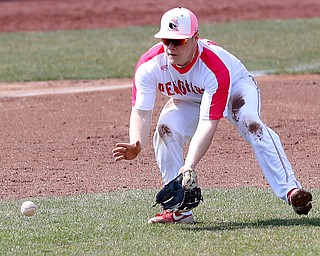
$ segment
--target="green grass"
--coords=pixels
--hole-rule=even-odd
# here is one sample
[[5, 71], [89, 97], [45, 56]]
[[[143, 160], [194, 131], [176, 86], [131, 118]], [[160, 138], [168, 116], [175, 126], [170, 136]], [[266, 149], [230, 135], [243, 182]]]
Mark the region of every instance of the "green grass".
[[203, 28], [203, 33], [208, 34], [209, 38], [217, 39], [216, 41], [240, 58], [245, 64], [249, 70], [263, 70], [272, 73], [320, 73], [320, 47], [319, 43], [320, 39], [320, 18], [314, 19], [286, 20], [278, 20], [256, 21], [232, 23], [228, 23], [217, 26], [208, 25]]
[[[92, 79], [109, 78], [132, 77], [137, 60], [144, 51], [157, 42], [153, 35], [159, 27], [130, 27], [119, 29], [84, 30], [72, 31], [42, 32], [6, 33], [0, 34], [0, 81], [23, 81], [69, 79]], [[320, 18], [309, 19], [265, 21], [256, 21], [201, 24], [200, 29], [201, 36], [215, 41], [240, 58], [251, 71], [258, 70], [268, 71], [272, 73], [319, 73], [320, 67], [319, 57], [320, 53], [319, 43], [320, 39]]]
[[[314, 200], [314, 208], [308, 216], [298, 216], [285, 203], [274, 196], [270, 190], [250, 188], [229, 190], [203, 190], [205, 201], [194, 212], [197, 218], [197, 223], [193, 225], [147, 225], [147, 219], [159, 211], [159, 207], [151, 208], [156, 191], [121, 191], [97, 195], [80, 195], [67, 197], [39, 198], [32, 199], [39, 207], [37, 214], [30, 218], [20, 216], [20, 206], [23, 200], [2, 200], [0, 210], [0, 255], [184, 255], [320, 255], [320, 214], [318, 201], [320, 190], [313, 190]], [[71, 79], [94, 79], [132, 76], [136, 62], [142, 53], [157, 41], [151, 37], [159, 27], [132, 27], [124, 29], [12, 33], [0, 34], [0, 81], [21, 81]], [[319, 73], [320, 39], [320, 18], [315, 19], [276, 21], [257, 21], [229, 23], [202, 24], [200, 28], [202, 37], [209, 38], [220, 44], [242, 59], [250, 70], [264, 70], [276, 73]]]
[[147, 225], [147, 219], [159, 211], [160, 207], [151, 208], [156, 191], [152, 190], [120, 191], [97, 195], [81, 195], [66, 197], [44, 198], [32, 198], [38, 205], [37, 215], [28, 218], [20, 215], [20, 206], [23, 200], [9, 200], [1, 201], [0, 255], [314, 255], [320, 254], [320, 219], [319, 202], [320, 190], [313, 190], [314, 200], [314, 209], [306, 216], [299, 216], [281, 200], [275, 197], [270, 190], [251, 188], [203, 190], [204, 200], [194, 211], [198, 223], [191, 225], [182, 224], [176, 225]]

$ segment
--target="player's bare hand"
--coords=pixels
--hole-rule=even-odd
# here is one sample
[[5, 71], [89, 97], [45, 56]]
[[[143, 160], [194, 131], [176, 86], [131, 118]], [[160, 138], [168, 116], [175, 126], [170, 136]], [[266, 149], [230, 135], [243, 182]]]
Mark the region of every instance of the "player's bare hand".
[[141, 151], [142, 149], [140, 141], [137, 141], [137, 142], [133, 144], [127, 143], [117, 143], [115, 148], [112, 150], [113, 156], [115, 159], [115, 161], [126, 160], [131, 160], [137, 157], [137, 156]]
[[183, 166], [179, 169], [179, 173], [178, 171], [179, 174], [183, 173], [188, 170], [192, 170], [192, 168], [191, 167]]
[[179, 174], [183, 173], [186, 169], [183, 165], [179, 170], [178, 174]]

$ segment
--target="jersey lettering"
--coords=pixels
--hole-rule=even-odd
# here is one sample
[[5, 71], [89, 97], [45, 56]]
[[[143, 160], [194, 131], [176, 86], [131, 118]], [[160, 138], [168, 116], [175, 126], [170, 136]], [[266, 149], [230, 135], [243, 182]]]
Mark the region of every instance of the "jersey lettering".
[[173, 81], [174, 92], [177, 94], [182, 95], [182, 93], [174, 82]]
[[160, 92], [169, 96], [173, 96], [178, 94], [181, 95], [185, 95], [188, 93], [198, 94], [202, 94], [204, 93], [204, 89], [197, 86], [193, 86], [192, 83], [188, 83], [187, 81], [184, 82], [180, 80], [178, 80], [177, 83], [172, 82], [168, 82], [164, 84], [162, 83], [158, 83], [158, 89]]
[[171, 83], [172, 82], [167, 82], [165, 85], [165, 87], [167, 95], [171, 96], [176, 95], [172, 92]]
[[179, 80], [178, 81], [178, 87], [181, 93], [181, 94], [185, 95], [187, 91], [186, 87], [185, 87], [183, 82]]

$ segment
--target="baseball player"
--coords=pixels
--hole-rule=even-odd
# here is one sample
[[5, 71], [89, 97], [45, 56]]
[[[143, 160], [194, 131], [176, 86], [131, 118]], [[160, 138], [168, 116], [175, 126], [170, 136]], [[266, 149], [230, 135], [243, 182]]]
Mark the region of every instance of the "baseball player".
[[[312, 194], [303, 189], [297, 180], [281, 144], [279, 136], [260, 119], [260, 111], [261, 105], [259, 89], [257, 83], [239, 59], [215, 43], [210, 40], [199, 38], [197, 17], [188, 9], [179, 7], [167, 11], [161, 18], [160, 31], [153, 36], [162, 40], [145, 52], [137, 64], [133, 81], [132, 96], [132, 108], [129, 131], [130, 143], [117, 143], [113, 153], [115, 161], [124, 160], [130, 160], [136, 158], [141, 151], [145, 147], [150, 130], [151, 116], [155, 102], [157, 90], [170, 98], [163, 108], [158, 121], [153, 140], [156, 160], [165, 185], [180, 173], [189, 169], [193, 170], [207, 151], [211, 143], [220, 119], [225, 118], [233, 124], [244, 139], [251, 145], [264, 175], [276, 195], [290, 204], [298, 215], [303, 214], [307, 215], [311, 208]], [[179, 222], [190, 223], [194, 222], [192, 211], [174, 212], [166, 210], [147, 221], [151, 223], [168, 223]], [[187, 143], [189, 147], [185, 160], [183, 150]]]

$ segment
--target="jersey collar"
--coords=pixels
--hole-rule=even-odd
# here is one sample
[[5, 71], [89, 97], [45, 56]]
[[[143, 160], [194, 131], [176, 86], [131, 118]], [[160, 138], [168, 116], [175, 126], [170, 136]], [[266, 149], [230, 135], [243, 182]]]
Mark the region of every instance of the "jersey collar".
[[193, 66], [197, 60], [198, 56], [198, 43], [197, 45], [196, 52], [191, 62], [186, 66], [182, 68], [180, 68], [176, 65], [172, 65], [179, 73], [184, 74], [182, 73], [187, 73]]

